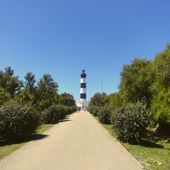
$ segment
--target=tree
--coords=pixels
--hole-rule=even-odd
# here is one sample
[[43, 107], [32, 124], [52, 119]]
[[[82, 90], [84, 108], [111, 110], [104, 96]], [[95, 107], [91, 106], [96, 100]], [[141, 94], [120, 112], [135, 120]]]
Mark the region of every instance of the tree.
[[170, 125], [170, 45], [168, 45], [165, 50], [156, 56], [154, 62], [153, 61], [154, 71], [156, 74], [155, 82], [153, 84], [151, 90], [152, 88], [153, 97], [154, 95], [152, 102], [152, 107], [151, 107], [154, 114], [155, 119], [156, 119], [160, 126], [164, 127], [165, 126], [166, 128], [166, 124]]
[[60, 95], [59, 98], [60, 104], [67, 106], [75, 106], [75, 101], [72, 95], [67, 93], [64, 93]]
[[27, 88], [25, 88], [22, 90], [21, 91], [16, 98], [16, 99], [19, 103], [24, 104], [28, 103], [35, 104], [35, 94], [31, 93], [30, 92]]
[[36, 83], [35, 76], [33, 73], [29, 72], [25, 75], [25, 77], [24, 88], [23, 88], [19, 94], [18, 93], [17, 100], [18, 102], [23, 104], [28, 103], [30, 103], [35, 104], [36, 100], [35, 96], [36, 92], [35, 81]]
[[0, 105], [1, 105], [8, 101], [9, 99], [10, 101], [11, 96], [10, 95], [4, 88], [0, 87]]
[[0, 87], [3, 87], [6, 91], [10, 93], [11, 97], [13, 98], [20, 92], [21, 88], [23, 85], [22, 80], [21, 82], [17, 76], [14, 76], [14, 71], [10, 68], [12, 67], [7, 67], [6, 69], [5, 67], [5, 72], [1, 71], [0, 74]]
[[38, 89], [41, 90], [42, 90], [42, 92], [46, 93], [47, 92], [56, 93], [58, 90], [58, 84], [55, 82], [54, 81], [51, 75], [49, 74], [44, 74], [42, 78], [40, 80], [38, 84]]
[[93, 106], [102, 107], [108, 104], [108, 99], [106, 93], [98, 93], [94, 94], [94, 96], [90, 99], [89, 106], [89, 107]]
[[155, 57], [153, 64], [154, 72], [156, 72], [156, 79], [152, 88], [154, 91], [158, 91], [163, 88], [168, 88], [170, 85], [170, 45], [168, 45], [166, 49]]
[[38, 84], [36, 95], [38, 107], [41, 110], [45, 110], [43, 109], [47, 108], [52, 105], [55, 101], [58, 89], [58, 84], [53, 80], [52, 76], [48, 74], [44, 74], [42, 78], [40, 80]]
[[35, 79], [35, 75], [33, 73], [29, 72], [25, 75], [25, 81], [26, 79], [25, 83], [25, 87], [32, 93], [34, 92], [35, 88], [35, 84], [36, 80]]
[[161, 124], [166, 124], [166, 123], [170, 124], [170, 88], [166, 88], [168, 89], [162, 89], [159, 93], [154, 95], [154, 97], [152, 101], [152, 107], [151, 107], [154, 114], [155, 119]]
[[132, 63], [123, 67], [123, 71], [121, 73], [120, 92], [126, 102], [130, 102], [145, 101], [149, 105], [152, 98], [152, 94], [150, 90], [150, 88], [154, 80], [155, 75], [153, 71], [152, 64], [153, 63], [148, 60], [142, 59], [135, 59]]
[[114, 94], [110, 94], [108, 97], [109, 101], [109, 106], [112, 108], [116, 109], [122, 106], [123, 106], [123, 101], [122, 97], [120, 93], [112, 93]]

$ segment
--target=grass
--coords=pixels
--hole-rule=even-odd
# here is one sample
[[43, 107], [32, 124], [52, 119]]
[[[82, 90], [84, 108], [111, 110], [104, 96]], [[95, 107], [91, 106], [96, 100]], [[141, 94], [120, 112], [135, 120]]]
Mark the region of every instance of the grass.
[[0, 159], [1, 159], [7, 156], [11, 153], [18, 149], [22, 146], [23, 146], [24, 143], [20, 143], [18, 144], [14, 144], [8, 145], [0, 146]]
[[148, 147], [139, 145], [132, 145], [125, 143], [123, 144], [125, 148], [137, 158], [144, 166], [147, 170], [170, 170], [170, 143], [167, 143], [163, 140], [161, 140], [156, 143], [163, 147], [163, 148]]
[[[26, 143], [28, 142], [28, 141], [26, 142], [19, 143], [15, 144], [11, 144], [2, 146], [0, 146], [0, 159], [1, 159], [7, 156], [16, 150], [20, 148]], [[52, 127], [54, 125], [48, 124], [42, 124], [44, 125], [40, 125], [37, 129], [35, 134], [41, 134], [43, 133]]]
[[49, 129], [54, 125], [51, 124], [43, 124], [39, 126], [36, 131], [36, 134], [41, 134], [48, 130]]
[[[127, 143], [123, 143], [121, 142], [122, 145], [144, 166], [146, 170], [170, 170], [170, 142], [165, 141], [167, 140], [161, 140], [161, 139], [156, 142], [152, 141], [146, 141], [141, 145], [132, 145]], [[105, 129], [114, 137], [117, 138], [116, 134], [113, 129], [111, 125], [102, 124]], [[96, 117], [96, 118], [98, 121], [100, 120]]]

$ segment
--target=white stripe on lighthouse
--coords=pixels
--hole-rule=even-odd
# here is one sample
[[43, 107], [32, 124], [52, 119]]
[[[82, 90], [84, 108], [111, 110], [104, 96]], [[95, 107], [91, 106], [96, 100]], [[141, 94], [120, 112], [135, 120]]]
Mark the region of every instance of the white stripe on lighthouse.
[[86, 104], [86, 99], [80, 99], [80, 102], [84, 104], [85, 102]]
[[85, 78], [81, 78], [80, 81], [80, 83], [86, 83], [86, 79]]
[[86, 88], [81, 88], [80, 91], [81, 95], [83, 93], [86, 93]]

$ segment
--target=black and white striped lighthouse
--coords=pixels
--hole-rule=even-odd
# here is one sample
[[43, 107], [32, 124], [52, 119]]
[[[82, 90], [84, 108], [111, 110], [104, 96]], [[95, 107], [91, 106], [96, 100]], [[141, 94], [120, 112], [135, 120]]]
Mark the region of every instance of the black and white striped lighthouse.
[[83, 71], [82, 69], [82, 73], [80, 75], [80, 98], [81, 108], [84, 109], [87, 107], [87, 103], [86, 98], [87, 97], [86, 92], [86, 76], [87, 76], [84, 69]]

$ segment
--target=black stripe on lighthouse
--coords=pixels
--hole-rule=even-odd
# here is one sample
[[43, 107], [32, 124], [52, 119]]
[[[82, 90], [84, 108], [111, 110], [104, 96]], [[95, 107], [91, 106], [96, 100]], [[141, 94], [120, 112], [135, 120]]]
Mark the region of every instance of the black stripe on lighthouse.
[[86, 88], [86, 83], [81, 83], [80, 87], [81, 85], [81, 88]]
[[81, 99], [86, 99], [86, 93], [81, 93], [80, 96]]

